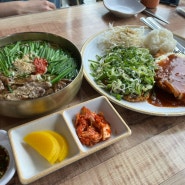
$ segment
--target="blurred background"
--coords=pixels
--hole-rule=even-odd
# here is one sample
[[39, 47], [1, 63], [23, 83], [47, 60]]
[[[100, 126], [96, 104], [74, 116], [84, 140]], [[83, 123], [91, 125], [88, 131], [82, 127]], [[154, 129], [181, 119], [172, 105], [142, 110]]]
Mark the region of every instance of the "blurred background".
[[99, 1], [103, 1], [101, 0], [61, 0], [62, 5], [62, 9], [63, 8], [76, 5], [84, 4], [88, 4], [95, 3]]

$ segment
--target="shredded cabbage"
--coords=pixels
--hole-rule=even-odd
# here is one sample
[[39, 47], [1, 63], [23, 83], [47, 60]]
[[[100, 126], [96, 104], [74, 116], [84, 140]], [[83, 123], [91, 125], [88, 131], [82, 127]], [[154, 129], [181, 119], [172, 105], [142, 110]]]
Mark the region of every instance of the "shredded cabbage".
[[109, 24], [110, 29], [106, 31], [100, 39], [99, 42], [99, 47], [104, 50], [108, 49], [106, 48], [111, 48], [117, 46], [132, 47], [130, 46], [139, 47], [143, 47], [144, 43], [144, 32], [145, 30], [143, 26], [134, 28], [127, 26], [119, 26], [113, 27], [113, 25]]

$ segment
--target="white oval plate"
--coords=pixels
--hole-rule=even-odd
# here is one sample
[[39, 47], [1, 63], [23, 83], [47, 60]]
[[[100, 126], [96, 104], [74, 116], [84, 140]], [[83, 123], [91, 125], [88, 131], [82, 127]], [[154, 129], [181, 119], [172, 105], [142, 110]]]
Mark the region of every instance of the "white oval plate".
[[[150, 104], [146, 101], [142, 102], [130, 102], [123, 100], [118, 100], [114, 97], [98, 86], [91, 75], [90, 64], [89, 60], [96, 60], [96, 55], [101, 55], [102, 51], [98, 48], [98, 44], [99, 40], [103, 35], [105, 31], [99, 32], [101, 33], [96, 34], [87, 40], [83, 46], [81, 51], [83, 64], [84, 74], [85, 77], [90, 84], [96, 91], [105, 96], [111, 101], [115, 103], [116, 104], [131, 110], [142, 113], [151, 115], [164, 116], [180, 116], [185, 115], [185, 107], [158, 107]], [[180, 38], [182, 37], [175, 36], [176, 39], [184, 46], [185, 46], [185, 39]], [[146, 28], [146, 32], [149, 32], [149, 29]]]

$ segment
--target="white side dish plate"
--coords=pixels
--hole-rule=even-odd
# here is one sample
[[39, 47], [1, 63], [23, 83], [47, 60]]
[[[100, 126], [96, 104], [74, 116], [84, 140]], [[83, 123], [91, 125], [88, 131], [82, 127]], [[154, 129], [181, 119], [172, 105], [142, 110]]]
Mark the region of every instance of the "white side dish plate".
[[[109, 101], [105, 96], [100, 96], [100, 97], [87, 101], [69, 108], [52, 114], [35, 120], [31, 122], [21, 125], [17, 127], [13, 128], [8, 132], [14, 155], [17, 168], [18, 175], [20, 180], [22, 184], [27, 184], [32, 182], [53, 172], [82, 158], [114, 143], [130, 135], [131, 131], [125, 122], [118, 113]], [[91, 147], [89, 147], [82, 145], [76, 133], [74, 125], [74, 121], [76, 114], [80, 112], [80, 109], [84, 106], [92, 111], [97, 113], [102, 112], [104, 115], [105, 119], [109, 121], [111, 128], [112, 133], [110, 138], [108, 140], [99, 142]], [[56, 132], [60, 134], [66, 138], [69, 148], [69, 152], [67, 158], [60, 162], [52, 165], [40, 155], [32, 148], [24, 142], [24, 137], [29, 133], [35, 131], [39, 131], [42, 130], [51, 130]]]
[[115, 15], [122, 18], [126, 17], [130, 17], [135, 15], [143, 11], [146, 7], [138, 1], [136, 0], [103, 0], [104, 6], [111, 12]]
[[[83, 63], [84, 75], [87, 80], [94, 89], [102, 95], [103, 95], [109, 98], [108, 99], [116, 104], [131, 110], [142, 113], [151, 115], [162, 116], [180, 116], [185, 115], [185, 106], [183, 107], [158, 107], [150, 104], [146, 101], [142, 102], [130, 102], [123, 100], [118, 100], [103, 89], [98, 86], [91, 75], [90, 64], [89, 60], [96, 60], [96, 55], [102, 55], [102, 51], [98, 46], [99, 41], [103, 36], [106, 30], [101, 32], [94, 35], [86, 41], [81, 50], [82, 58]], [[185, 39], [182, 38], [177, 36], [173, 37], [178, 40], [184, 47], [185, 45]], [[151, 30], [146, 27], [145, 32], [147, 33]], [[131, 26], [134, 27], [136, 26]]]
[[9, 139], [8, 134], [5, 130], [0, 130], [0, 145], [4, 148], [5, 148], [8, 153], [9, 157], [9, 164], [7, 169], [5, 173], [2, 177], [1, 179], [0, 177], [0, 185], [4, 185], [8, 183], [10, 181], [14, 174], [16, 170], [15, 166], [14, 157], [12, 151], [12, 150]]

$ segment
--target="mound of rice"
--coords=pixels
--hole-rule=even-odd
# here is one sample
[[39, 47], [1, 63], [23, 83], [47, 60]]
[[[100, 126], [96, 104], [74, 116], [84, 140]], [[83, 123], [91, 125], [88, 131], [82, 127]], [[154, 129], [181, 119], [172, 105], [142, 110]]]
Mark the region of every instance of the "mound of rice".
[[176, 45], [176, 41], [173, 37], [173, 36], [172, 32], [166, 29], [162, 29], [158, 30], [153, 30], [145, 37], [144, 42], [145, 47], [149, 49], [151, 53], [151, 54], [156, 55], [158, 53], [162, 54], [165, 53], [172, 52], [174, 49]]

